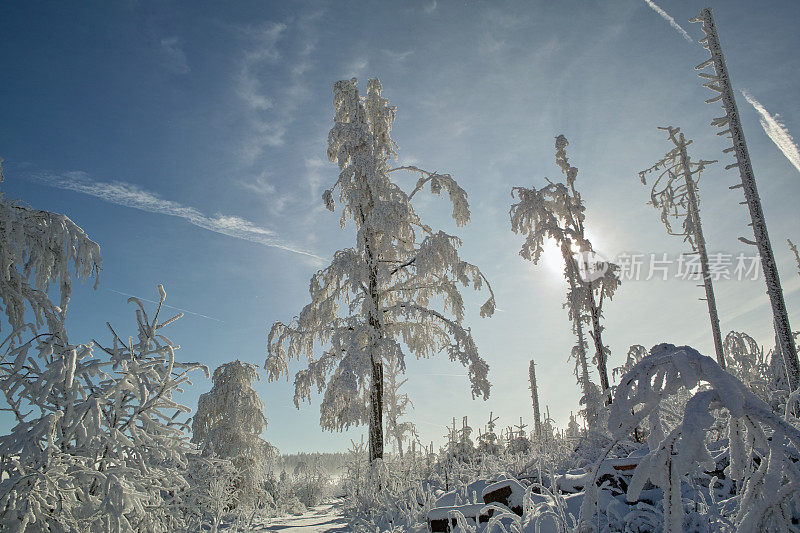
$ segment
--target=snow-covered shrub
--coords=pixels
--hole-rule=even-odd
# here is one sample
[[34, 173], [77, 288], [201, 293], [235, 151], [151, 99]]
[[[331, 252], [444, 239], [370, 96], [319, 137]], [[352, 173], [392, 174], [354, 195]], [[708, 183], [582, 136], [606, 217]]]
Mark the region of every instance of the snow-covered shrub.
[[[433, 506], [435, 499], [431, 485], [422, 479], [424, 470], [420, 463], [424, 458], [407, 453], [400, 457], [369, 462], [367, 449], [363, 442], [359, 443], [353, 442], [347, 456], [343, 487], [345, 494], [345, 515], [354, 531], [360, 532], [387, 531], [400, 533], [410, 531], [425, 530], [424, 523], [426, 514]], [[380, 490], [374, 489], [380, 485]]]
[[772, 374], [770, 367], [769, 358], [755, 340], [745, 333], [730, 331], [725, 338], [723, 344], [727, 370], [748, 386], [753, 393], [766, 402], [771, 402], [773, 392], [771, 388]]
[[318, 505], [331, 496], [331, 477], [322, 467], [317, 461], [310, 463], [302, 463], [298, 464], [294, 471], [291, 491], [293, 495], [297, 497], [300, 502], [307, 507], [313, 507]]
[[[639, 462], [627, 491], [628, 499], [635, 502], [648, 480], [662, 490], [663, 526], [664, 531], [681, 531], [690, 522], [720, 529], [735, 528], [740, 531], [782, 531], [792, 529], [800, 508], [800, 469], [796, 462], [800, 448], [800, 431], [775, 413], [743, 383], [724, 370], [712, 359], [691, 348], [663, 344], [652, 347], [651, 352], [624, 375], [617, 389], [609, 420], [609, 427], [617, 439], [623, 439], [646, 417], [650, 426], [649, 453]], [[713, 490], [706, 500], [697, 490], [696, 477], [702, 477], [704, 471], [715, 471], [718, 465], [707, 446], [706, 434], [714, 423], [713, 409], [726, 409], [730, 416], [727, 452], [730, 463], [722, 475], [736, 481], [736, 492], [725, 502], [716, 501]], [[696, 391], [687, 403], [681, 423], [666, 433], [659, 418], [661, 399], [682, 389]], [[592, 483], [582, 506], [580, 525], [590, 528], [600, 492]], [[684, 511], [684, 496], [688, 489], [695, 502], [702, 501], [706, 511], [702, 516], [694, 511], [688, 518]], [[719, 476], [706, 481], [708, 486], [714, 486]], [[593, 477], [598, 473], [602, 460], [594, 468]]]
[[235, 485], [237, 477], [236, 469], [230, 460], [210, 455], [203, 456], [198, 454], [190, 457], [186, 477], [190, 488], [183, 494], [183, 505], [189, 528], [200, 530], [208, 528], [213, 532], [217, 531], [224, 518], [236, 507], [235, 495]]
[[179, 347], [162, 334], [162, 329], [181, 315], [160, 322], [160, 312], [167, 293], [159, 286], [160, 302], [151, 319], [140, 300], [128, 299], [136, 305], [137, 336], [123, 340], [110, 325], [113, 340], [107, 348], [93, 343], [73, 346], [54, 334], [42, 335], [14, 348], [1, 364], [0, 388], [17, 422], [9, 435], [0, 436], [0, 525], [13, 530], [88, 531], [173, 531], [186, 527], [181, 501], [188, 484], [184, 476], [188, 454], [194, 450], [187, 437], [188, 424], [180, 416], [190, 410], [174, 401], [173, 394], [189, 382], [188, 374], [203, 365], [175, 361], [175, 350]]

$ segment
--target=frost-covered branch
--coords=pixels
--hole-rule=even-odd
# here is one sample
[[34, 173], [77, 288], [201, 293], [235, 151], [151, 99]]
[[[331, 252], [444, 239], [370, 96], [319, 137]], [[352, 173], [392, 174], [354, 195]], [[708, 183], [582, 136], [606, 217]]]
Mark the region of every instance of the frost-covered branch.
[[[164, 323], [149, 319], [142, 306], [137, 311], [138, 334], [123, 342], [115, 335], [111, 346], [105, 349], [108, 358], [93, 357], [93, 345], [64, 345], [53, 335], [37, 337], [14, 349], [4, 363], [0, 386], [8, 404], [18, 411], [18, 420], [11, 433], [0, 438], [0, 523], [24, 528], [78, 530], [104, 529], [127, 531], [169, 531], [184, 527], [179, 494], [188, 487], [183, 474], [187, 465], [187, 455], [193, 451], [186, 434], [189, 425], [179, 417], [190, 410], [174, 400], [173, 394], [189, 383], [188, 371], [205, 367], [194, 363], [179, 363], [174, 359], [177, 346], [159, 332]], [[166, 293], [159, 287], [162, 304]], [[30, 407], [22, 413], [21, 405]]]
[[[83, 230], [65, 215], [37, 210], [17, 202], [10, 202], [0, 192], [0, 302], [11, 332], [22, 332], [26, 325], [25, 316], [27, 310], [31, 311], [35, 329], [45, 327], [52, 333], [64, 337], [65, 333], [62, 325], [72, 290], [72, 276], [83, 279], [95, 274], [97, 284], [102, 263], [99, 246], [88, 238]], [[47, 294], [52, 283], [60, 290], [60, 303], [54, 306]]]
[[[795, 461], [800, 447], [800, 431], [775, 413], [744, 384], [722, 368], [712, 359], [687, 346], [677, 347], [668, 343], [652, 347], [649, 355], [637, 363], [623, 376], [617, 389], [609, 418], [609, 428], [618, 439], [627, 435], [647, 417], [651, 425], [650, 452], [640, 461], [628, 488], [629, 501], [636, 501], [646, 481], [650, 480], [663, 489], [664, 531], [683, 531], [682, 479], [700, 469], [715, 470], [715, 462], [706, 446], [705, 434], [714, 424], [713, 410], [723, 408], [729, 413], [729, 445], [730, 465], [728, 473], [738, 483], [736, 529], [742, 531], [791, 529], [791, 507], [796, 506], [800, 484], [800, 469]], [[697, 390], [700, 385], [704, 386], [687, 402], [682, 421], [666, 435], [662, 432], [659, 419], [659, 402], [681, 390]]]

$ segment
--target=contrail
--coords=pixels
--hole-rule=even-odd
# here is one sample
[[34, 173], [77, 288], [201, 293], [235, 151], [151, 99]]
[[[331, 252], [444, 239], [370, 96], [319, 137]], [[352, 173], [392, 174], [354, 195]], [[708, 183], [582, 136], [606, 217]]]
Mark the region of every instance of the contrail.
[[771, 115], [747, 90], [742, 90], [741, 92], [745, 98], [756, 110], [760, 116], [760, 122], [765, 132], [768, 136], [796, 169], [800, 172], [800, 152], [792, 137], [783, 123], [778, 120], [778, 115]]
[[274, 231], [258, 226], [243, 218], [232, 215], [216, 214], [208, 217], [197, 209], [174, 201], [162, 199], [158, 195], [142, 189], [135, 185], [119, 181], [109, 182], [93, 181], [85, 172], [67, 172], [63, 176], [49, 173], [31, 176], [36, 180], [51, 186], [93, 196], [107, 202], [144, 211], [174, 216], [185, 220], [194, 225], [210, 231], [303, 255], [321, 261], [325, 261], [321, 257], [291, 244], [284, 243]]
[[684, 39], [692, 44], [694, 42], [691, 36], [676, 22], [674, 18], [669, 15], [660, 7], [651, 0], [645, 0], [648, 6], [660, 16], [669, 23], [671, 27], [681, 34]]
[[[176, 310], [180, 312], [189, 314], [197, 316], [203, 318], [219, 322], [224, 324], [224, 321], [216, 318], [199, 313], [194, 312], [164, 303], [163, 306], [169, 308]], [[127, 293], [115, 290], [116, 289], [105, 289], [107, 290], [123, 296], [132, 297], [149, 303], [158, 304], [159, 302]]]

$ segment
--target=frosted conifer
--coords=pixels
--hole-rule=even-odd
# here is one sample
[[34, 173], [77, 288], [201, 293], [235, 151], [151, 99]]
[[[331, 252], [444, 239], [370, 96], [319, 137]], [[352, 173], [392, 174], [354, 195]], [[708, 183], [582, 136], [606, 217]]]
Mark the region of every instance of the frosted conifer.
[[196, 413], [192, 423], [192, 442], [198, 444], [206, 455], [213, 455], [230, 460], [238, 472], [237, 491], [240, 501], [247, 499], [255, 493], [264, 472], [270, 468], [270, 464], [278, 451], [260, 436], [267, 426], [267, 421], [263, 413], [263, 405], [252, 385], [259, 378], [257, 366], [237, 360], [222, 365], [213, 372], [213, 388], [200, 396]]

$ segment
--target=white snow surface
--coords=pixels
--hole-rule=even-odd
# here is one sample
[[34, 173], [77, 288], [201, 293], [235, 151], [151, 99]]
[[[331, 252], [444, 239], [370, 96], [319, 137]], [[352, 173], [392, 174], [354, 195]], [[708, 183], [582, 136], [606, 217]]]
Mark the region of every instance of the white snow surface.
[[253, 531], [272, 532], [313, 533], [342, 533], [352, 531], [345, 518], [339, 503], [328, 503], [312, 509], [300, 516], [290, 516], [278, 518], [266, 525], [254, 529]]

